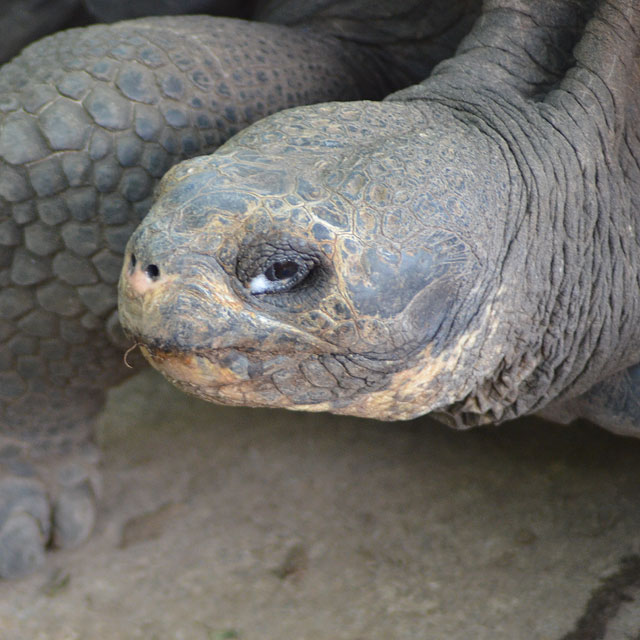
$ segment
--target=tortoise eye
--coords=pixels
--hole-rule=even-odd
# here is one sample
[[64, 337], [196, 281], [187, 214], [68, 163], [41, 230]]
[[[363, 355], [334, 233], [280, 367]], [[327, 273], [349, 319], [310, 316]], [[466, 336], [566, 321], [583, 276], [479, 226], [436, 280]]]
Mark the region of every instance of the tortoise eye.
[[261, 298], [257, 303], [277, 306], [285, 308], [289, 311], [316, 300], [321, 294], [330, 272], [326, 256], [316, 247], [303, 243], [299, 239], [279, 235], [271, 237], [248, 238], [240, 244], [236, 258], [235, 275], [245, 294]]
[[277, 260], [267, 265], [263, 272], [253, 277], [249, 283], [249, 289], [252, 295], [257, 295], [275, 293], [289, 291], [306, 279], [311, 272], [314, 265], [302, 260], [298, 261], [288, 259], [284, 260]]

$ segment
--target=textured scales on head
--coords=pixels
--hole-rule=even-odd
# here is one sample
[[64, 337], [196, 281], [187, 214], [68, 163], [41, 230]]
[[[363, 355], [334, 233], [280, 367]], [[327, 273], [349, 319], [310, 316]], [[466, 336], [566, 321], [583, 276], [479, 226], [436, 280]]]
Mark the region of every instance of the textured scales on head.
[[[506, 170], [501, 180], [496, 171], [502, 161], [499, 149], [435, 106], [428, 113], [409, 104], [360, 103], [348, 106], [337, 104], [293, 110], [246, 130], [212, 156], [179, 165], [164, 178], [156, 204], [130, 242], [129, 251], [140, 264], [156, 263], [162, 275], [157, 287], [141, 297], [128, 285], [126, 264], [121, 282], [121, 318], [129, 333], [145, 345], [149, 361], [185, 390], [218, 402], [331, 411], [386, 419], [407, 418], [446, 407], [473, 392], [476, 382], [467, 365], [489, 376], [504, 355], [482, 348], [500, 332], [500, 324], [486, 322], [500, 300], [480, 274], [489, 272], [501, 243], [488, 224], [492, 212], [505, 206], [508, 193]], [[474, 211], [472, 226], [467, 211]]]

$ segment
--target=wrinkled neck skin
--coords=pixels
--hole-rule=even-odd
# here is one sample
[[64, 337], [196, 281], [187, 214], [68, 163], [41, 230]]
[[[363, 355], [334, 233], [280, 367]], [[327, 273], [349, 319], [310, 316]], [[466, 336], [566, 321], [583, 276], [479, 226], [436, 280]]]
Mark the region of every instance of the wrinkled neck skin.
[[[530, 23], [522, 13], [508, 11], [515, 2], [488, 2], [485, 16], [460, 47], [459, 55], [438, 67], [431, 78], [390, 98], [428, 105], [433, 102], [447, 106], [455, 117], [477, 128], [501, 147], [510, 175], [509, 207], [497, 213], [495, 222], [504, 229], [503, 255], [497, 252], [493, 256], [500, 268], [495, 300], [488, 323], [497, 322], [501, 327], [489, 335], [479, 362], [495, 350], [502, 350], [503, 358], [489, 377], [478, 379], [474, 391], [445, 409], [445, 416], [456, 425], [465, 426], [513, 418], [540, 409], [553, 400], [576, 397], [597, 382], [640, 361], [640, 303], [638, 293], [640, 266], [638, 217], [640, 172], [631, 142], [638, 139], [638, 35], [640, 11], [631, 1], [593, 3], [584, 1], [581, 15], [572, 3], [543, 3], [526, 9], [532, 14]], [[542, 38], [554, 44], [550, 58], [542, 59], [532, 43]], [[466, 79], [485, 75], [483, 85], [470, 89]], [[508, 56], [496, 55], [489, 42], [499, 42], [501, 52], [512, 46]], [[562, 43], [568, 55], [565, 61], [556, 53]], [[460, 362], [461, 368], [474, 367], [473, 358]], [[545, 20], [567, 30], [545, 28]], [[540, 64], [526, 66], [522, 61], [527, 58]], [[532, 46], [539, 56], [526, 56]], [[491, 72], [492, 59], [501, 63]]]
[[[132, 238], [127, 253], [161, 265], [162, 280], [149, 296], [135, 296], [124, 275], [120, 285], [121, 317], [127, 332], [145, 344], [150, 361], [185, 390], [218, 402], [329, 411], [385, 419], [405, 419], [433, 411], [458, 428], [509, 419], [540, 409], [551, 401], [579, 395], [601, 379], [640, 361], [639, 233], [637, 219], [640, 173], [628, 141], [637, 139], [634, 88], [638, 86], [636, 39], [640, 15], [631, 2], [606, 2], [594, 11], [590, 2], [577, 12], [575, 2], [527, 3], [528, 17], [518, 2], [487, 2], [484, 16], [460, 46], [459, 55], [437, 67], [431, 78], [380, 103], [333, 104], [299, 108], [265, 119], [241, 133], [213, 155], [178, 165], [163, 180], [157, 203]], [[250, 294], [249, 287], [269, 250], [301, 252], [318, 263], [318, 277], [308, 286], [283, 297]], [[173, 353], [191, 354], [176, 364]], [[208, 314], [211, 323], [190, 322]]]
[[[490, 244], [482, 270], [487, 297], [475, 303], [479, 315], [470, 321], [469, 343], [464, 339], [455, 346], [459, 356], [450, 381], [443, 381], [444, 388], [458, 390], [473, 387], [467, 396], [458, 398], [443, 411], [458, 427], [506, 420], [536, 411], [555, 399], [576, 397], [600, 380], [640, 361], [640, 309], [638, 292], [640, 260], [638, 218], [623, 170], [612, 150], [600, 146], [600, 132], [577, 124], [549, 103], [532, 103], [481, 92], [443, 90], [440, 98], [437, 85], [420, 109], [432, 109], [432, 101], [447, 105], [455, 117], [481, 132], [501, 148], [506, 169], [495, 164], [492, 173], [499, 182], [506, 179], [510, 185], [507, 205], [491, 214], [492, 232], [485, 235], [480, 221], [469, 211], [470, 225]], [[468, 385], [454, 379], [462, 374], [474, 378]]]

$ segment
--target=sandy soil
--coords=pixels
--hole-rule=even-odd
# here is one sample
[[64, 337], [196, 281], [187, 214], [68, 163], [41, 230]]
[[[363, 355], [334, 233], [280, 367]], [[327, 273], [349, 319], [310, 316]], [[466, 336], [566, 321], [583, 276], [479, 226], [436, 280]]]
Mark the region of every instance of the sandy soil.
[[168, 387], [156, 374], [147, 371], [113, 392], [99, 423], [104, 457], [103, 508], [94, 538], [77, 550], [52, 553], [43, 571], [25, 580], [0, 585], [0, 639], [5, 640], [122, 639], [240, 640], [402, 640], [406, 639], [489, 640], [620, 640], [639, 637], [640, 553], [640, 442], [610, 435], [587, 425], [560, 427], [533, 420], [459, 434], [424, 418], [410, 423], [381, 423], [334, 416], [216, 407], [193, 400]]

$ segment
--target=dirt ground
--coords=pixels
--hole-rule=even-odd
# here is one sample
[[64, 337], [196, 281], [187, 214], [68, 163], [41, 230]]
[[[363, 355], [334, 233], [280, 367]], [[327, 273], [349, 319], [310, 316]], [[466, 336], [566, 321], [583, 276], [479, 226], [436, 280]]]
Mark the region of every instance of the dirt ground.
[[459, 434], [424, 418], [408, 423], [382, 423], [327, 415], [216, 407], [182, 396], [149, 370], [113, 392], [99, 423], [104, 457], [103, 507], [94, 537], [78, 550], [52, 553], [44, 570], [30, 578], [0, 585], [0, 640], [142, 639], [149, 640], [402, 640], [406, 639], [489, 640], [634, 640], [640, 637], [640, 463], [640, 442], [610, 435], [587, 425], [553, 426], [534, 419]]

